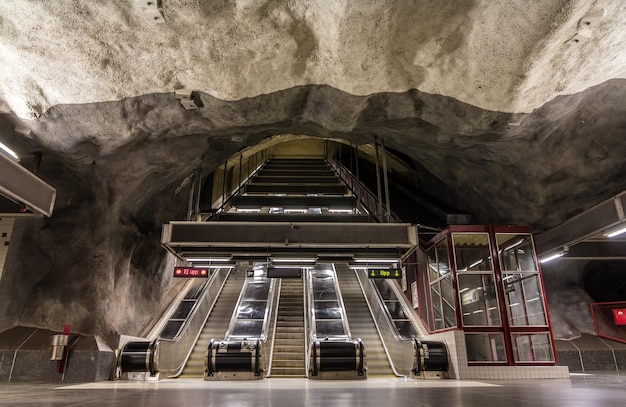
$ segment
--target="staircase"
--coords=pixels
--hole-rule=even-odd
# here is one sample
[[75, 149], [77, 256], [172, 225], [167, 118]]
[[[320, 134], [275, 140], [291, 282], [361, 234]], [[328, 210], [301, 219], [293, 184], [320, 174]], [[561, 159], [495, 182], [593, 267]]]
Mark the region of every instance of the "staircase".
[[303, 283], [301, 278], [299, 279], [282, 279], [281, 288], [274, 343], [273, 359], [271, 369], [271, 377], [295, 377], [300, 378], [305, 377], [305, 341], [304, 318]]
[[206, 354], [211, 338], [223, 339], [227, 330], [245, 279], [245, 271], [240, 271], [232, 270], [230, 275], [224, 286], [204, 327], [194, 347], [180, 378], [196, 378], [204, 376], [204, 367]]
[[361, 338], [363, 343], [367, 362], [368, 377], [379, 376], [389, 377], [394, 375], [392, 370], [370, 311], [354, 271], [337, 265], [337, 276], [341, 292], [352, 338]]

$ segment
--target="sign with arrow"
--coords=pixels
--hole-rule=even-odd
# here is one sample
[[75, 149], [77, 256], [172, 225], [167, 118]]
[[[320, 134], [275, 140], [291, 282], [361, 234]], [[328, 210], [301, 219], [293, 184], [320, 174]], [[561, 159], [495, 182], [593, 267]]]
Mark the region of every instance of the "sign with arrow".
[[368, 277], [371, 278], [395, 279], [402, 279], [402, 271], [398, 269], [368, 269]]

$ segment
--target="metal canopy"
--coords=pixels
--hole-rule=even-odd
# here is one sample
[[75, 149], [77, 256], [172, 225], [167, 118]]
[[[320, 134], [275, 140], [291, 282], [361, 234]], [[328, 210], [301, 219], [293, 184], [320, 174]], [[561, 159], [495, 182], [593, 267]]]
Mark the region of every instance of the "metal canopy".
[[[1, 153], [0, 156], [0, 194], [19, 205], [26, 207], [36, 213], [47, 216], [51, 216], [56, 198], [56, 190], [15, 161]], [[12, 208], [10, 203], [7, 201], [2, 204], [0, 210], [4, 210]]]
[[216, 222], [171, 222], [163, 226], [162, 245], [181, 259], [199, 253], [215, 255], [242, 256], [265, 256], [277, 253], [299, 255], [303, 253], [328, 258], [351, 257], [356, 253], [378, 257], [398, 258], [418, 245], [417, 228], [411, 224], [339, 223], [273, 222]]
[[545, 258], [555, 254], [563, 254], [562, 259], [590, 260], [611, 259], [626, 259], [626, 238], [610, 238], [605, 236], [608, 232], [626, 226], [626, 217], [624, 213], [626, 206], [626, 190], [616, 196], [572, 218], [560, 225], [537, 235], [535, 239], [538, 253]]

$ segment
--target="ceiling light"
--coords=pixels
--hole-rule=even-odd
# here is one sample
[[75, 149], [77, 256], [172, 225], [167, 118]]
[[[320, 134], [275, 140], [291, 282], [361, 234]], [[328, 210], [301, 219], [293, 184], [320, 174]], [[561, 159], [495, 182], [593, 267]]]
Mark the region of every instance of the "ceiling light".
[[231, 260], [228, 258], [186, 258], [187, 261], [192, 262], [228, 262]]
[[293, 263], [313, 263], [317, 261], [317, 259], [315, 258], [285, 258], [287, 257], [281, 258], [271, 257], [272, 262]]
[[19, 162], [20, 161], [19, 158], [15, 152], [11, 149], [2, 143], [0, 141], [0, 150], [4, 151], [5, 152], [14, 159]]
[[557, 253], [547, 257], [540, 260], [540, 263], [546, 263], [556, 259], [563, 256], [566, 253], [562, 252], [558, 252], [560, 253]]
[[354, 261], [358, 263], [397, 263], [398, 261], [398, 259], [355, 259]]
[[608, 232], [603, 236], [610, 237], [614, 237], [624, 233], [626, 233], [626, 226], [622, 226], [621, 228], [610, 232]]
[[546, 263], [561, 257], [566, 254], [569, 250], [569, 246], [566, 245], [565, 244], [559, 252], [540, 259], [540, 263]]

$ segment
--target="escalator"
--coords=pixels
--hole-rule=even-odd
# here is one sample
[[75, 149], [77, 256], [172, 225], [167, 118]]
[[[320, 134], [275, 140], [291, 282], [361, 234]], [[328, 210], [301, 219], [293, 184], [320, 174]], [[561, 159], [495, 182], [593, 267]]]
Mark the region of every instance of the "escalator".
[[354, 271], [350, 269], [345, 265], [340, 266], [336, 265], [338, 279], [352, 335], [362, 339], [367, 354], [367, 360], [368, 376], [383, 377], [389, 377], [394, 375], [393, 371], [368, 306]]
[[313, 379], [367, 379], [367, 366], [364, 346], [361, 339], [352, 336], [344, 306], [335, 268], [333, 264], [318, 264], [307, 270], [307, 285], [305, 289], [307, 293], [307, 318], [309, 334], [308, 363], [308, 378]]
[[246, 276], [225, 334], [213, 337], [208, 343], [204, 366], [204, 380], [239, 380], [262, 379], [268, 370], [267, 349], [272, 348], [268, 340], [273, 323], [274, 305], [277, 301], [278, 293], [276, 279], [267, 278], [267, 263], [255, 263], [252, 269], [246, 271]]
[[305, 331], [303, 285], [302, 277], [298, 278], [286, 278], [281, 281], [280, 297], [275, 331], [274, 336], [271, 369], [271, 377], [297, 377], [301, 378], [306, 376], [305, 357]]
[[229, 326], [230, 320], [245, 279], [245, 272], [233, 270], [230, 276], [226, 282], [212, 311], [198, 338], [182, 373], [180, 377], [185, 378], [202, 378], [204, 374], [205, 355], [211, 339], [219, 337], [223, 337]]

